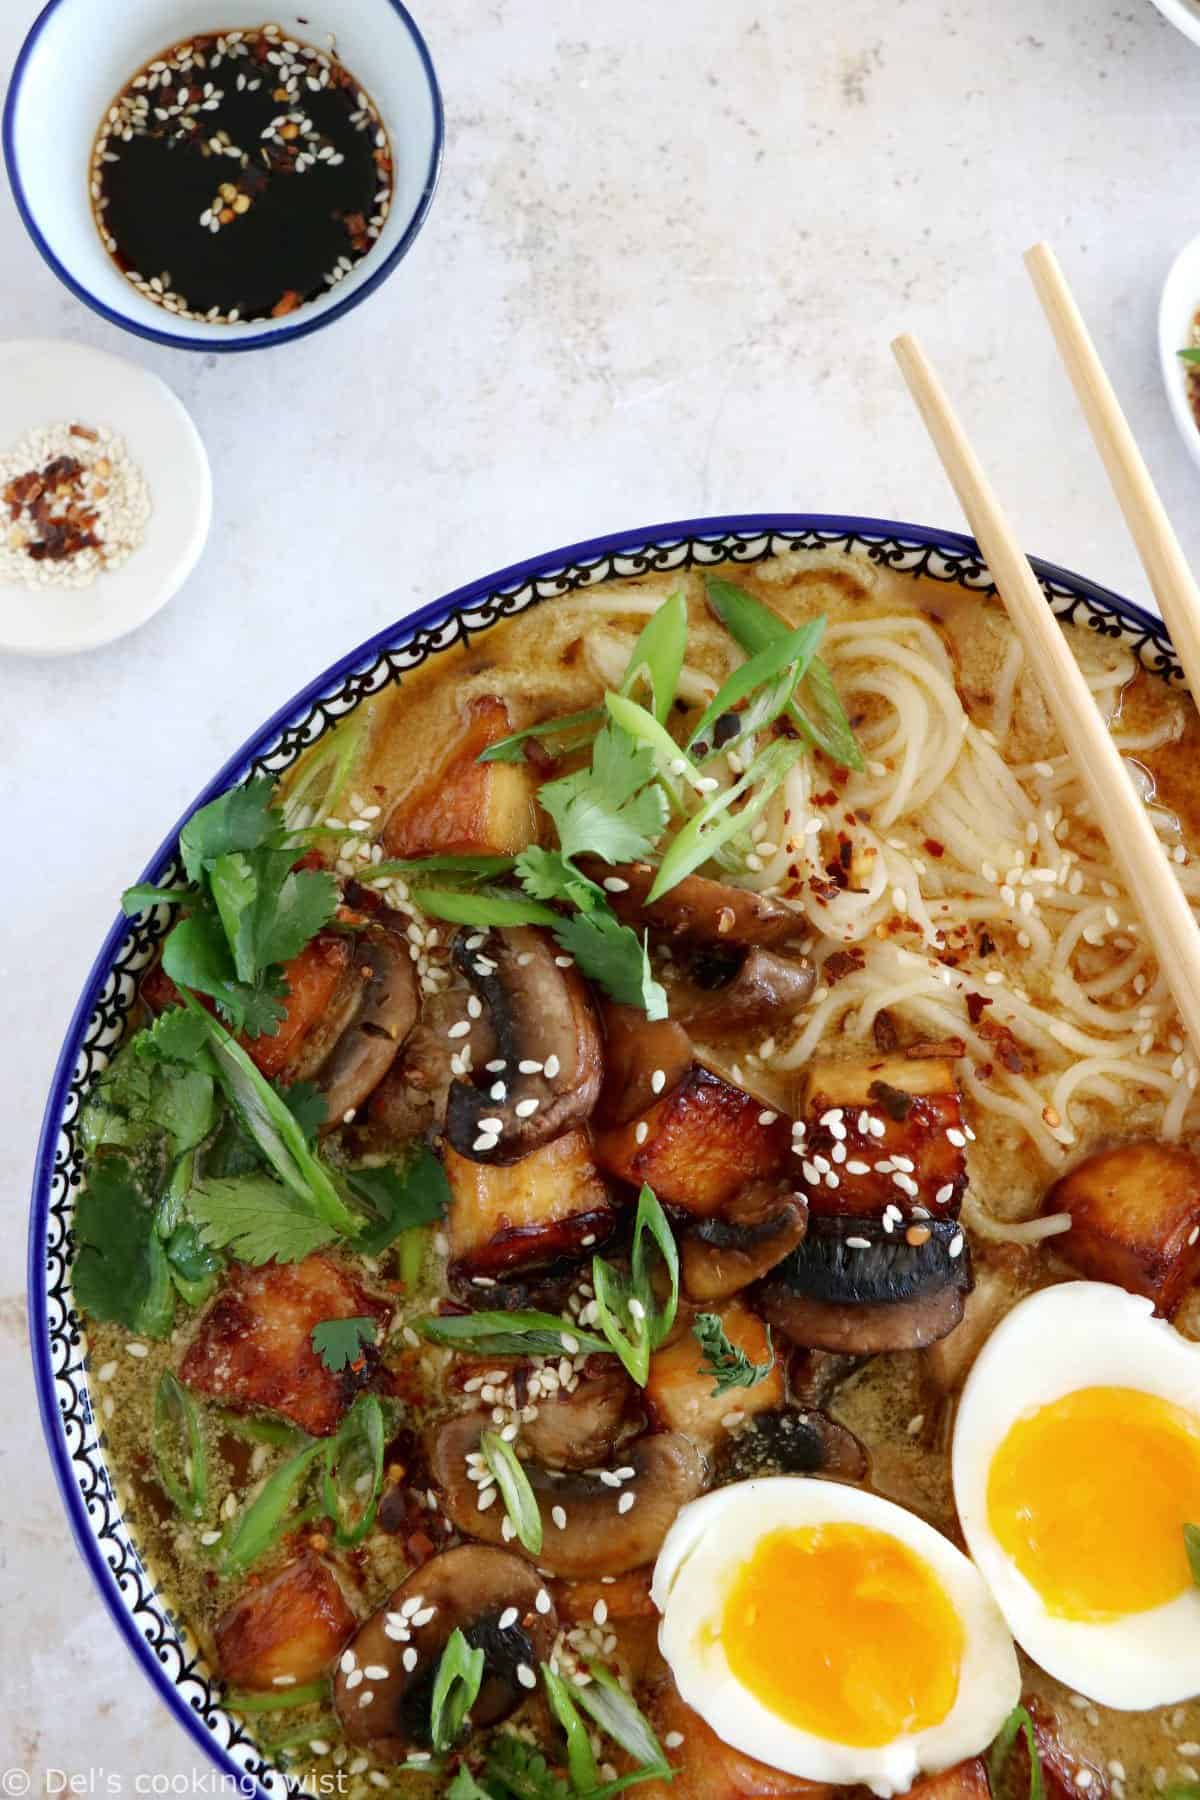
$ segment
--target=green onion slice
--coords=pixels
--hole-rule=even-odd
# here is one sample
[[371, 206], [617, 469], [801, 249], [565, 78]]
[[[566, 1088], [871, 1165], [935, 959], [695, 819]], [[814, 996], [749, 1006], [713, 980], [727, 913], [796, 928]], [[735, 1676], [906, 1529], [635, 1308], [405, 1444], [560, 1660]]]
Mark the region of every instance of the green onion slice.
[[485, 1657], [482, 1647], [470, 1647], [460, 1627], [456, 1627], [448, 1639], [440, 1660], [432, 1692], [430, 1730], [434, 1751], [444, 1752], [452, 1748], [459, 1740], [482, 1683]]
[[577, 1328], [571, 1320], [548, 1313], [536, 1311], [479, 1311], [466, 1314], [429, 1315], [416, 1321], [416, 1329], [431, 1342], [478, 1350], [481, 1354], [498, 1356], [573, 1355], [581, 1350], [593, 1353], [610, 1353], [611, 1345], [596, 1334]]
[[491, 889], [463, 892], [446, 889], [424, 888], [414, 890], [411, 895], [413, 902], [428, 915], [459, 924], [483, 927], [558, 924], [559, 916], [548, 907], [515, 894]]
[[335, 1539], [340, 1548], [348, 1548], [360, 1543], [374, 1523], [383, 1479], [384, 1431], [381, 1404], [375, 1395], [361, 1395], [355, 1402], [335, 1436], [325, 1446], [322, 1473], [323, 1505], [335, 1524]]
[[511, 1444], [493, 1430], [481, 1433], [480, 1450], [488, 1467], [494, 1476], [509, 1519], [513, 1526], [518, 1540], [531, 1555], [537, 1556], [542, 1550], [543, 1532], [540, 1511], [528, 1477]]
[[644, 678], [650, 687], [653, 716], [660, 725], [664, 725], [674, 702], [685, 655], [687, 634], [687, 602], [682, 592], [676, 592], [663, 602], [649, 619], [636, 641], [619, 688], [621, 696], [631, 695], [638, 682]]
[[314, 1462], [325, 1453], [326, 1443], [318, 1442], [308, 1445], [273, 1471], [258, 1495], [242, 1513], [220, 1556], [221, 1568], [225, 1574], [242, 1573], [281, 1538], [288, 1525], [291, 1507]]
[[544, 1661], [541, 1665], [541, 1673], [550, 1710], [566, 1734], [568, 1770], [572, 1785], [580, 1793], [586, 1793], [599, 1786], [599, 1773], [588, 1730], [572, 1698], [573, 1689]]
[[203, 1518], [208, 1496], [208, 1473], [207, 1452], [197, 1403], [169, 1369], [162, 1374], [156, 1390], [153, 1406], [152, 1450], [160, 1483], [180, 1513], [193, 1521]]
[[600, 723], [604, 716], [601, 708], [589, 708], [581, 711], [544, 721], [503, 738], [480, 753], [475, 760], [480, 763], [496, 762], [515, 763], [522, 761], [526, 740], [545, 737], [571, 739], [578, 737], [580, 742], [569, 747], [578, 749], [590, 734], [589, 728]]

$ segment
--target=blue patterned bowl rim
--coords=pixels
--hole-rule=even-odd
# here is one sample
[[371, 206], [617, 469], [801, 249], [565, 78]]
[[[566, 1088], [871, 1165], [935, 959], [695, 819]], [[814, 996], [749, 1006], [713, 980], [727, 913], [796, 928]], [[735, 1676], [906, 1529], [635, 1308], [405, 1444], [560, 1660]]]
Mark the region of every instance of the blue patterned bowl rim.
[[[195, 1644], [160, 1593], [125, 1528], [112, 1487], [86, 1383], [81, 1334], [69, 1291], [69, 1225], [81, 1154], [76, 1139], [80, 1100], [120, 1036], [137, 977], [166, 924], [161, 916], [113, 923], [84, 985], [53, 1076], [36, 1158], [28, 1248], [28, 1291], [31, 1344], [40, 1413], [51, 1461], [79, 1550], [122, 1637], [172, 1714], [236, 1791], [257, 1800], [300, 1792], [295, 1781], [266, 1758], [236, 1718], [223, 1711]], [[974, 539], [954, 532], [867, 517], [820, 514], [767, 513], [702, 518], [610, 534], [545, 553], [474, 581], [410, 613], [360, 644], [305, 686], [260, 727], [205, 785], [153, 854], [139, 879], [158, 882], [172, 870], [180, 827], [194, 809], [252, 772], [280, 772], [349, 710], [431, 656], [534, 604], [607, 581], [731, 560], [750, 564], [794, 549], [843, 550], [906, 574], [920, 575], [982, 593], [995, 591]], [[1054, 564], [1035, 559], [1034, 566], [1055, 615], [1127, 644], [1145, 668], [1176, 685], [1184, 679], [1162, 622], [1122, 596]]]

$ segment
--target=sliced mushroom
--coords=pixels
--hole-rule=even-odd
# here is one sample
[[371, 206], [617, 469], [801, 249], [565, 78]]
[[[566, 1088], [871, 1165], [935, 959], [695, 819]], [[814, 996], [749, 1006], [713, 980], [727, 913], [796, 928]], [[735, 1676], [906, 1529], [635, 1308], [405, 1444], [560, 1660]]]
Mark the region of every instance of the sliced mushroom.
[[750, 946], [796, 945], [812, 935], [805, 916], [784, 902], [739, 887], [695, 875], [685, 877], [652, 905], [646, 902], [657, 872], [650, 864], [638, 862], [613, 867], [585, 858], [580, 865], [592, 878], [610, 883], [614, 878], [627, 884], [619, 892], [608, 888], [610, 904], [623, 922], [658, 930], [674, 938], [697, 942]]
[[349, 1739], [370, 1745], [378, 1757], [399, 1761], [411, 1750], [429, 1751], [432, 1692], [441, 1655], [454, 1629], [461, 1629], [470, 1647], [484, 1650], [484, 1677], [469, 1718], [473, 1729], [485, 1729], [502, 1721], [528, 1698], [557, 1635], [557, 1619], [550, 1591], [529, 1564], [503, 1550], [467, 1544], [442, 1553], [412, 1572], [360, 1629], [339, 1660], [334, 1685], [334, 1704]]
[[388, 1073], [417, 1020], [420, 1000], [415, 970], [405, 939], [385, 925], [372, 923], [356, 936], [351, 963], [326, 1014], [307, 1038], [290, 1072], [292, 1079], [313, 1079], [325, 1096], [327, 1108], [326, 1130], [334, 1128], [363, 1105]]
[[561, 966], [552, 938], [534, 928], [521, 927], [489, 932], [481, 944], [478, 934], [459, 934], [453, 947], [456, 961], [484, 1002], [496, 1040], [495, 1067], [479, 1070], [473, 1081], [454, 1080], [447, 1101], [446, 1133], [458, 1154], [483, 1162], [511, 1163], [587, 1119], [595, 1106], [602, 1078], [601, 1045], [597, 1019], [585, 984], [572, 963]]
[[945, 1336], [961, 1320], [964, 1297], [971, 1287], [970, 1259], [962, 1231], [953, 1221], [930, 1220], [888, 1230], [889, 1219], [853, 1218], [810, 1219], [808, 1235], [795, 1252], [775, 1268], [757, 1292], [756, 1303], [765, 1318], [798, 1345], [859, 1354], [922, 1347]]
[[685, 1000], [678, 1012], [679, 1022], [697, 1037], [739, 1031], [771, 1021], [775, 1027], [809, 1001], [816, 984], [815, 969], [807, 957], [794, 953], [789, 957], [758, 947], [751, 947], [731, 970], [723, 960], [719, 972], [724, 978], [709, 985], [704, 964], [692, 976], [700, 976], [695, 993]]
[[689, 1299], [706, 1302], [725, 1298], [765, 1275], [803, 1240], [807, 1222], [807, 1204], [783, 1182], [760, 1181], [751, 1183], [713, 1215], [697, 1220], [679, 1239], [683, 1287]]
[[[698, 1447], [677, 1433], [665, 1432], [642, 1436], [621, 1450], [613, 1468], [559, 1473], [531, 1460], [523, 1464], [543, 1520], [543, 1545], [536, 1559], [539, 1568], [568, 1577], [617, 1575], [653, 1560], [680, 1507], [703, 1490], [707, 1467]], [[491, 1543], [504, 1544], [504, 1509], [492, 1504], [480, 1510], [480, 1490], [470, 1477], [467, 1456], [475, 1452], [487, 1422], [470, 1413], [438, 1426], [429, 1450], [430, 1468], [445, 1511], [459, 1529]]]
[[538, 1462], [553, 1469], [592, 1468], [616, 1453], [621, 1443], [636, 1427], [639, 1417], [634, 1386], [614, 1357], [594, 1357], [572, 1391], [561, 1388], [549, 1397], [542, 1393], [536, 1401], [536, 1417], [522, 1425], [521, 1446]]
[[746, 1426], [727, 1437], [718, 1453], [714, 1474], [716, 1485], [772, 1474], [822, 1474], [850, 1481], [863, 1480], [868, 1470], [867, 1452], [854, 1434], [819, 1411], [781, 1409], [757, 1414]]

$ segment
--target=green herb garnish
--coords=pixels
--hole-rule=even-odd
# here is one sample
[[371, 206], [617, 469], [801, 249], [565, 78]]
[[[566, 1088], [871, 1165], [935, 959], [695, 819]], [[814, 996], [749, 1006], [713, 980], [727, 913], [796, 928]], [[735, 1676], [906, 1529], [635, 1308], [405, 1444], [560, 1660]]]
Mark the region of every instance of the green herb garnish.
[[[712, 795], [705, 805], [681, 828], [667, 848], [646, 900], [650, 905], [711, 858], [731, 839], [746, 834], [757, 820], [792, 767], [804, 753], [804, 746], [796, 741], [774, 740], [759, 753], [739, 780], [731, 786]], [[740, 809], [734, 811], [734, 801], [745, 800]]]
[[365, 1348], [375, 1344], [378, 1334], [378, 1326], [374, 1317], [337, 1318], [321, 1321], [312, 1328], [310, 1335], [313, 1348], [329, 1372], [339, 1373], [360, 1360]]
[[1188, 347], [1177, 351], [1178, 357], [1185, 362], [1191, 364], [1196, 364], [1200, 363], [1200, 347]]
[[432, 875], [454, 878], [454, 885], [468, 885], [491, 881], [511, 872], [515, 859], [510, 856], [492, 855], [442, 854], [413, 859], [394, 859], [367, 866], [358, 878], [363, 885], [370, 885], [381, 880], [398, 879], [408, 882], [417, 882]]
[[169, 933], [163, 945], [163, 970], [178, 986], [210, 995], [233, 1028], [254, 1036], [275, 1033], [285, 1013], [286, 982], [282, 970], [333, 916], [339, 900], [334, 877], [323, 871], [296, 868], [297, 848], [281, 807], [271, 804], [275, 784], [266, 776], [225, 793], [192, 815], [180, 834], [180, 854], [190, 883], [184, 888], [165, 889], [141, 884], [127, 890], [121, 899], [125, 911], [134, 915], [160, 903], [184, 908], [184, 916]]
[[196, 1521], [203, 1517], [208, 1496], [208, 1468], [206, 1446], [196, 1402], [169, 1369], [161, 1377], [156, 1390], [153, 1408], [152, 1449], [159, 1482], [178, 1510], [187, 1518]]
[[230, 1251], [238, 1260], [258, 1267], [272, 1260], [282, 1263], [297, 1262], [336, 1239], [336, 1231], [266, 1173], [202, 1181], [192, 1187], [187, 1204], [203, 1244]]
[[1183, 1536], [1193, 1582], [1200, 1587], [1200, 1526], [1189, 1523], [1183, 1525]]
[[694, 1320], [691, 1328], [703, 1352], [703, 1359], [698, 1372], [710, 1374], [716, 1382], [710, 1397], [714, 1398], [734, 1388], [752, 1388], [768, 1377], [775, 1365], [770, 1329], [766, 1328], [768, 1354], [762, 1363], [754, 1363], [744, 1351], [731, 1343], [718, 1314], [701, 1313]]
[[577, 1327], [567, 1318], [539, 1311], [479, 1311], [466, 1314], [429, 1315], [416, 1321], [416, 1329], [431, 1342], [475, 1350], [482, 1356], [526, 1356], [543, 1355], [557, 1358], [583, 1351], [591, 1353], [610, 1353], [611, 1347], [607, 1340]]
[[335, 1523], [335, 1539], [340, 1548], [354, 1547], [364, 1538], [374, 1522], [382, 1486], [385, 1439], [381, 1402], [375, 1395], [359, 1395], [334, 1437], [327, 1442], [323, 1459], [322, 1490], [323, 1507]]
[[651, 1725], [630, 1696], [605, 1666], [589, 1661], [588, 1668], [593, 1680], [585, 1686], [573, 1688], [573, 1696], [600, 1728], [639, 1764], [643, 1779], [653, 1775], [670, 1777], [672, 1770], [664, 1751]]
[[501, 1437], [498, 1432], [488, 1430], [481, 1434], [480, 1451], [488, 1468], [494, 1476], [509, 1519], [522, 1546], [535, 1557], [541, 1552], [543, 1538], [543, 1528], [538, 1504], [528, 1477], [511, 1444]]
[[175, 1298], [167, 1256], [155, 1226], [152, 1208], [125, 1156], [113, 1153], [96, 1160], [76, 1203], [73, 1227], [77, 1247], [72, 1276], [75, 1297], [80, 1307], [96, 1319], [121, 1323], [132, 1331], [154, 1338], [166, 1337], [174, 1322]]
[[996, 1738], [989, 1754], [988, 1765], [989, 1784], [994, 1795], [1002, 1792], [1006, 1766], [1015, 1746], [1018, 1735], [1024, 1735], [1028, 1753], [1030, 1774], [1029, 1800], [1044, 1800], [1045, 1786], [1033, 1720], [1026, 1707], [1018, 1704], [1009, 1715]]
[[[642, 1387], [647, 1383], [650, 1355], [666, 1338], [676, 1317], [679, 1289], [679, 1268], [677, 1248], [667, 1219], [651, 1188], [642, 1185], [635, 1220], [629, 1277], [599, 1255], [593, 1259], [593, 1283], [598, 1321], [609, 1345], [633, 1379]], [[656, 1245], [669, 1273], [670, 1293], [666, 1304], [660, 1309], [655, 1298], [649, 1264], [649, 1243]]]
[[[807, 676], [786, 708], [787, 716], [806, 739], [839, 765], [860, 771], [865, 766], [862, 752], [842, 706], [827, 666], [814, 654], [809, 665]], [[739, 644], [751, 657], [788, 633], [790, 627], [771, 610], [735, 584], [716, 577], [705, 578], [709, 606]]]
[[219, 1554], [219, 1565], [224, 1575], [241, 1574], [281, 1538], [286, 1528], [293, 1503], [318, 1458], [326, 1452], [325, 1442], [311, 1442], [273, 1471], [254, 1500], [244, 1509]]
[[460, 1627], [456, 1627], [448, 1639], [440, 1659], [432, 1694], [430, 1728], [432, 1745], [436, 1752], [444, 1752], [454, 1747], [468, 1722], [469, 1712], [477, 1697], [482, 1683], [485, 1657], [482, 1647], [470, 1647]]
[[519, 763], [524, 759], [525, 746], [528, 740], [542, 738], [562, 738], [568, 741], [561, 748], [567, 748], [574, 739], [580, 745], [590, 734], [590, 728], [603, 720], [603, 709], [595, 707], [547, 720], [511, 734], [485, 749], [477, 756], [476, 761], [482, 763], [494, 762]]
[[377, 1255], [408, 1229], [441, 1221], [449, 1211], [450, 1189], [441, 1160], [426, 1146], [420, 1145], [402, 1166], [383, 1165], [346, 1171], [346, 1182], [352, 1194], [368, 1211], [368, 1221], [355, 1238], [355, 1249], [365, 1255]]
[[544, 1661], [541, 1665], [541, 1673], [550, 1710], [566, 1735], [568, 1769], [571, 1783], [576, 1792], [586, 1792], [599, 1784], [599, 1772], [588, 1729], [574, 1702], [571, 1687]]
[[660, 725], [665, 724], [674, 702], [686, 651], [687, 627], [687, 602], [682, 592], [677, 592], [664, 601], [651, 616], [636, 641], [619, 688], [620, 695], [630, 696], [643, 681], [650, 687], [652, 714]]
[[548, 908], [517, 894], [489, 888], [466, 892], [443, 889], [414, 889], [411, 898], [422, 911], [433, 917], [464, 925], [478, 927], [536, 925], [555, 927], [560, 923], [559, 917]]
[[738, 735], [722, 746], [726, 750], [752, 730], [759, 729], [783, 712], [798, 681], [808, 669], [825, 628], [824, 617], [808, 622], [795, 631], [784, 630], [782, 635], [765, 644], [726, 680], [694, 726], [687, 744], [689, 754], [708, 755], [712, 728], [721, 717], [735, 710], [742, 702], [766, 695], [766, 700], [752, 705], [753, 718], [740, 717]]
[[[321, 1680], [280, 1691], [266, 1692], [227, 1690], [222, 1699], [226, 1707], [245, 1713], [258, 1713], [288, 1710], [327, 1700], [330, 1696], [330, 1681]], [[319, 1735], [317, 1724], [309, 1723], [305, 1728], [306, 1736]]]

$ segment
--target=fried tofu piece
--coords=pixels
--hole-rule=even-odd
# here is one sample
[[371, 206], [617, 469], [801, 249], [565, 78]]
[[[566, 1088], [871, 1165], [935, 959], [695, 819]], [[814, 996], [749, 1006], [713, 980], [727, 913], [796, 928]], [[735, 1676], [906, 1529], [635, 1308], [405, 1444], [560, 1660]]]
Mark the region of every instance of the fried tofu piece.
[[386, 856], [394, 858], [418, 858], [436, 854], [514, 855], [537, 841], [536, 780], [527, 763], [479, 763], [479, 754], [511, 733], [514, 728], [505, 702], [494, 696], [482, 696], [468, 702], [464, 732], [436, 772], [416, 790], [402, 798], [389, 817], [382, 833]]
[[676, 1775], [672, 1780], [653, 1780], [642, 1785], [640, 1792], [645, 1800], [831, 1800], [839, 1789], [779, 1771], [725, 1744], [704, 1720], [683, 1701], [668, 1674], [647, 1698], [646, 1710]]
[[601, 1169], [633, 1185], [648, 1183], [660, 1200], [704, 1217], [717, 1211], [749, 1182], [779, 1172], [789, 1154], [792, 1127], [784, 1116], [700, 1064], [694, 1064], [674, 1089], [635, 1118], [597, 1133], [594, 1147]]
[[610, 1235], [617, 1215], [597, 1168], [587, 1130], [577, 1127], [508, 1165], [482, 1163], [459, 1155], [448, 1143], [444, 1147], [444, 1164], [453, 1199], [448, 1218], [451, 1269], [455, 1275], [493, 1274], [513, 1268], [541, 1264], [591, 1248]]
[[1071, 1228], [1053, 1240], [1053, 1249], [1087, 1277], [1116, 1284], [1152, 1299], [1159, 1314], [1171, 1316], [1200, 1272], [1200, 1157], [1177, 1145], [1142, 1140], [1091, 1155], [1051, 1188], [1042, 1206], [1045, 1213], [1066, 1212], [1072, 1216]]
[[179, 1368], [184, 1384], [236, 1410], [264, 1410], [281, 1415], [316, 1437], [333, 1434], [357, 1392], [370, 1378], [378, 1360], [374, 1349], [366, 1349], [362, 1367], [335, 1374], [328, 1370], [311, 1343], [312, 1327], [326, 1320], [370, 1316], [382, 1327], [390, 1314], [389, 1305], [372, 1297], [343, 1266], [318, 1252], [295, 1264], [268, 1263], [258, 1268], [236, 1265], [203, 1316]]
[[222, 1677], [233, 1687], [257, 1691], [304, 1685], [324, 1676], [354, 1631], [357, 1621], [329, 1567], [308, 1551], [267, 1580], [248, 1587], [216, 1622], [215, 1640]]
[[[658, 1428], [681, 1433], [703, 1447], [717, 1442], [728, 1428], [723, 1421], [736, 1411], [740, 1419], [765, 1411], [775, 1411], [784, 1405], [786, 1397], [782, 1356], [775, 1352], [772, 1370], [752, 1388], [731, 1388], [714, 1395], [715, 1378], [704, 1366], [704, 1353], [690, 1327], [652, 1355], [644, 1399]], [[766, 1326], [742, 1301], [733, 1298], [717, 1311], [732, 1347], [742, 1350], [752, 1362], [761, 1364], [772, 1354]]]
[[919, 1780], [909, 1791], [906, 1800], [991, 1800], [991, 1791], [985, 1766], [981, 1758], [973, 1758]]
[[802, 1172], [812, 1213], [881, 1216], [890, 1204], [906, 1212], [918, 1204], [935, 1217], [956, 1217], [967, 1182], [965, 1151], [967, 1138], [952, 1061], [946, 1058], [895, 1055], [871, 1061], [820, 1061], [810, 1065], [805, 1092]]

